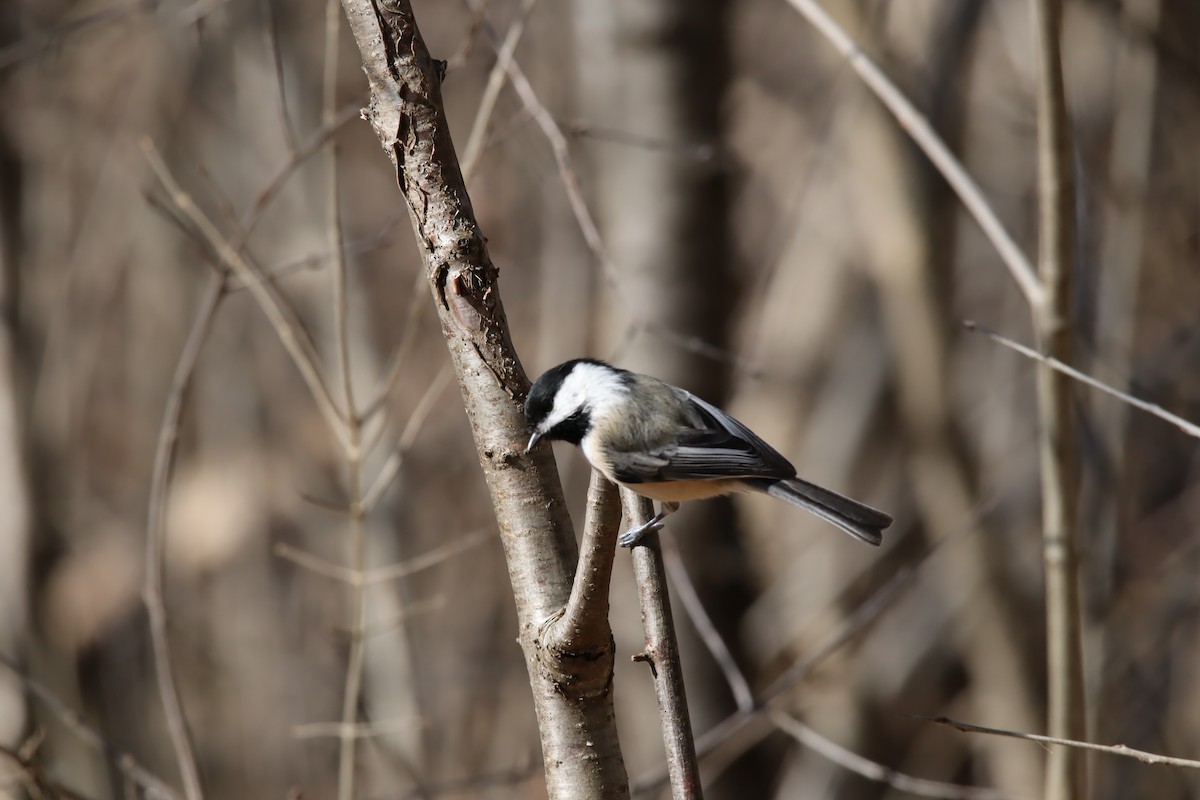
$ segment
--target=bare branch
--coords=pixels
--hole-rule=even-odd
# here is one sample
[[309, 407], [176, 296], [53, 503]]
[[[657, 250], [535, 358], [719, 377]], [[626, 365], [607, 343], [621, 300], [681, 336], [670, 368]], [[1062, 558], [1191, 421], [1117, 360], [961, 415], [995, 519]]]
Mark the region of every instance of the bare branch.
[[[465, 180], [469, 182], [474, 175], [484, 150], [489, 122], [493, 114], [505, 76], [517, 45], [522, 37], [528, 19], [538, 0], [522, 0], [521, 6], [496, 53], [496, 60], [490, 73], [464, 150], [462, 169]], [[478, 11], [480, 22], [483, 20], [483, 8]]]
[[[429, 415], [435, 407], [435, 403], [444, 391], [449, 382], [450, 374], [449, 369], [443, 369], [429, 386], [414, 410], [409, 416], [394, 448], [381, 468], [373, 483], [367, 490], [362, 501], [365, 509], [370, 512], [399, 472], [405, 456], [415, 440]], [[402, 361], [398, 357], [397, 366]]]
[[1168, 422], [1189, 436], [1200, 438], [1200, 426], [1168, 411], [1161, 406], [1140, 399], [1088, 375], [1058, 360], [1019, 343], [993, 330], [972, 321], [964, 321], [964, 325], [968, 330], [982, 334], [997, 343], [1033, 360], [1040, 362], [1055, 371], [1116, 398], [1136, 408]]
[[147, 614], [156, 679], [167, 725], [168, 735], [188, 800], [200, 800], [203, 796], [193, 747], [175, 677], [167, 630], [167, 613], [163, 596], [166, 535], [165, 522], [167, 503], [182, 413], [198, 359], [210, 331], [225, 288], [227, 272], [222, 271], [211, 276], [174, 373], [160, 427], [150, 485], [145, 552], [144, 581], [142, 595]]
[[426, 262], [427, 273], [501, 531], [539, 727], [549, 797], [558, 799], [625, 795], [629, 791], [614, 724], [611, 647], [598, 659], [570, 659], [544, 649], [537, 636], [542, 624], [568, 604], [578, 552], [549, 445], [542, 445], [524, 454], [528, 434], [521, 405], [529, 384], [512, 345], [498, 286], [498, 276], [473, 213], [444, 114], [439, 79], [407, 1], [343, 0], [343, 6], [361, 53], [372, 96], [367, 116], [383, 147], [397, 168], [397, 180], [408, 206]]
[[[340, 737], [337, 800], [354, 800], [356, 793], [356, 754], [359, 735], [355, 732], [366, 658], [367, 593], [361, 579], [366, 567], [366, 511], [363, 500], [363, 456], [361, 420], [355, 399], [350, 353], [347, 272], [340, 207], [340, 176], [336, 146], [331, 136], [323, 146], [328, 184], [326, 189], [329, 250], [333, 257], [334, 330], [340, 366], [346, 433], [343, 446], [349, 502], [350, 569], [358, 579], [350, 586], [351, 624], [348, 632], [350, 641], [342, 699], [342, 725]], [[322, 121], [325, 129], [333, 129], [336, 118], [336, 97], [338, 78], [338, 47], [341, 15], [339, 0], [325, 0], [325, 19]]]
[[[1048, 729], [1052, 736], [1081, 740], [1087, 733], [1082, 646], [1083, 624], [1079, 590], [1078, 469], [1074, 417], [1067, 378], [1043, 364], [1037, 370], [1039, 454], [1042, 492], [1043, 560], [1045, 567]], [[1043, 302], [1030, 304], [1041, 350], [1063, 363], [1072, 360], [1071, 295], [1075, 235], [1072, 154], [1061, 58], [1062, 0], [1032, 0], [1038, 55], [1037, 113], [1038, 127], [1039, 268]], [[1069, 800], [1088, 796], [1086, 760], [1078, 750], [1062, 749], [1051, 752], [1046, 767], [1044, 797], [1048, 800]]]
[[352, 585], [366, 586], [409, 576], [431, 568], [494, 537], [490, 529], [480, 529], [454, 539], [431, 551], [399, 563], [357, 572], [352, 569], [283, 543], [276, 544], [274, 551], [275, 555], [320, 575]]
[[[798, 660], [770, 685], [749, 711], [736, 711], [698, 737], [696, 741], [696, 754], [701, 758], [714, 751], [717, 747], [758, 718], [770, 702], [807, 677], [828, 657], [864, 631], [888, 609], [894, 606], [894, 601], [904, 589], [911, 585], [918, 572], [914, 566], [900, 571], [843, 621], [841, 625], [811, 651]], [[657, 790], [670, 779], [665, 765], [651, 770], [639, 777], [632, 788], [635, 796], [644, 794]], [[926, 558], [934, 552], [936, 548], [926, 552]]]
[[993, 789], [960, 785], [909, 776], [866, 758], [830, 740], [789, 714], [773, 709], [766, 713], [774, 725], [800, 743], [842, 767], [869, 780], [885, 784], [897, 790], [920, 796], [950, 800], [999, 800], [1005, 796]]
[[738, 711], [751, 711], [755, 703], [752, 692], [744, 675], [738, 666], [728, 647], [705, 610], [681, 556], [674, 535], [664, 529], [660, 534], [660, 542], [667, 574], [675, 588], [678, 596], [682, 601], [686, 612], [700, 634], [702, 640], [721, 670], [732, 693]]
[[0, 653], [0, 665], [7, 669], [83, 743], [101, 753], [131, 782], [142, 789], [150, 800], [181, 800], [181, 796], [172, 787], [140, 765], [133, 755], [119, 748], [86, 723], [78, 713], [70, 708], [49, 689], [25, 674]]
[[864, 83], [887, 108], [951, 186], [997, 251], [1032, 309], [1041, 303], [1042, 290], [1033, 266], [1001, 222], [979, 187], [947, 145], [913, 104], [816, 0], [788, 0], [789, 4], [808, 20], [848, 62]]
[[[649, 531], [632, 551], [634, 572], [638, 590], [646, 641], [644, 651], [632, 658], [649, 664], [654, 680], [657, 701], [662, 725], [668, 772], [674, 800], [698, 799], [703, 797], [698, 763], [684, 687], [681, 662], [670, 607], [665, 571], [657, 531]], [[626, 523], [633, 527], [642, 525], [651, 518], [654, 509], [650, 500], [639, 496], [627, 489], [622, 489], [621, 496]]]
[[341, 722], [324, 722], [304, 723], [292, 726], [291, 733], [293, 737], [302, 739], [315, 738], [338, 738], [342, 740], [385, 736], [409, 732], [414, 726], [422, 724], [422, 719], [414, 717], [410, 719], [402, 719], [379, 722], [348, 724]]
[[561, 615], [547, 622], [542, 631], [542, 643], [549, 649], [561, 652], [576, 652], [589, 648], [608, 646], [612, 634], [608, 624], [610, 579], [616, 548], [617, 528], [620, 522], [620, 503], [616, 487], [597, 471], [592, 471], [579, 564], [574, 578], [572, 594]]
[[1100, 752], [1133, 759], [1152, 765], [1162, 765], [1193, 769], [1200, 769], [1200, 760], [1177, 758], [1135, 749], [1120, 744], [1114, 745], [1105, 745], [1082, 741], [981, 726], [955, 720], [942, 716], [929, 716], [909, 714], [903, 716], [948, 726], [967, 733], [977, 733], [1026, 740], [1042, 744], [1059, 745], [1071, 748]]
[[265, 289], [263, 283], [242, 256], [182, 189], [171, 173], [151, 140], [147, 138], [142, 140], [142, 147], [149, 164], [177, 207], [201, 233], [209, 245], [246, 285], [274, 328], [314, 397], [318, 407], [334, 435], [344, 444], [345, 436], [342, 412], [337, 407], [311, 356], [300, 343], [301, 339], [296, 326], [288, 320], [274, 296]]
[[409, 576], [431, 568], [482, 543], [492, 540], [494, 536], [493, 529], [480, 529], [457, 538], [435, 549], [397, 564], [372, 569], [367, 571], [364, 576], [365, 583], [369, 585]]

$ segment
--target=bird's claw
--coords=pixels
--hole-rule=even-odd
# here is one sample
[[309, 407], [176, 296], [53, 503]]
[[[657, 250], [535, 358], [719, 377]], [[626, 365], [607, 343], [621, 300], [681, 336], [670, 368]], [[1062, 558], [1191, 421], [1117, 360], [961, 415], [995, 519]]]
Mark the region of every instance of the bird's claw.
[[621, 547], [627, 548], [631, 548], [639, 544], [648, 533], [655, 532], [662, 529], [664, 526], [665, 513], [659, 513], [643, 524], [619, 535], [617, 542]]

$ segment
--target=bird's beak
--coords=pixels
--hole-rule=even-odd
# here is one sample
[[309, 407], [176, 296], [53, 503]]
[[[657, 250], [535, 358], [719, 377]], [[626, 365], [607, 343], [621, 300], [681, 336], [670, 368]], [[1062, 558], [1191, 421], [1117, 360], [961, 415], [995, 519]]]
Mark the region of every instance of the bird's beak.
[[532, 433], [524, 453], [528, 454], [542, 437], [542, 433], [536, 430]]

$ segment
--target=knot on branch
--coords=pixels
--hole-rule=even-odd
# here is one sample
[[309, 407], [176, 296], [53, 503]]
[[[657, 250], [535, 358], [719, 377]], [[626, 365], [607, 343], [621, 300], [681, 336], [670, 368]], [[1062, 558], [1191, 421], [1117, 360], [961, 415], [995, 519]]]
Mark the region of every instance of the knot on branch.
[[538, 662], [546, 677], [560, 694], [573, 697], [590, 697], [599, 696], [611, 690], [615, 661], [615, 642], [607, 625], [576, 625], [569, 627], [561, 611], [541, 624], [534, 643]]

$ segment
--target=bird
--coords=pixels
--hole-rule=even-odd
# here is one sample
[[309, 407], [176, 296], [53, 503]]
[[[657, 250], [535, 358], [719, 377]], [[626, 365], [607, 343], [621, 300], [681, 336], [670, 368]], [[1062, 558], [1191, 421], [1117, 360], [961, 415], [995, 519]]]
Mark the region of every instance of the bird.
[[611, 481], [661, 503], [661, 511], [644, 524], [621, 534], [617, 542], [624, 547], [635, 547], [647, 533], [662, 528], [664, 518], [683, 502], [739, 492], [761, 492], [805, 509], [864, 543], [879, 546], [892, 519], [888, 514], [798, 477], [795, 468], [787, 459], [738, 420], [690, 392], [653, 377], [618, 368], [598, 359], [576, 358], [548, 369], [532, 383], [523, 410], [531, 432], [525, 452], [529, 454], [540, 441], [562, 440], [579, 447], [589, 464]]

